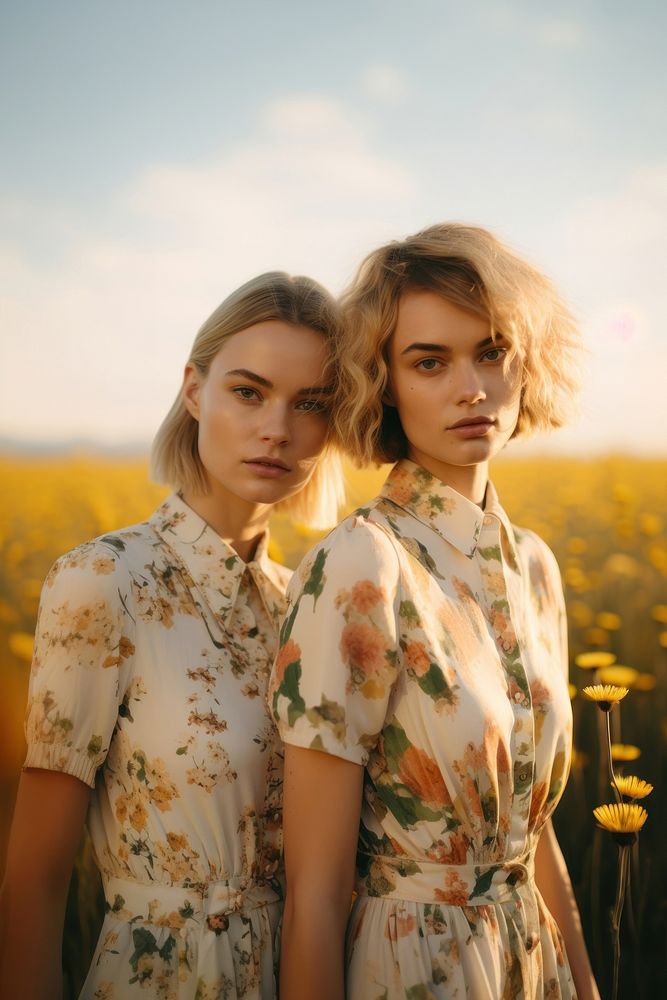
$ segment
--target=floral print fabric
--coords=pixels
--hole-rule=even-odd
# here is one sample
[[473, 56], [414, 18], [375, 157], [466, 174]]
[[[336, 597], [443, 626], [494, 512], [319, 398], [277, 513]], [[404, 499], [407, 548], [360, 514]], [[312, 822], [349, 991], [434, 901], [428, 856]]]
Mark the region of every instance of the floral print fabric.
[[410, 461], [395, 466], [378, 498], [345, 520], [306, 557], [288, 589], [288, 609], [271, 683], [271, 704], [285, 742], [330, 753], [364, 766], [364, 788], [357, 862], [357, 895], [348, 926], [347, 996], [352, 1000], [519, 1000], [575, 997], [560, 935], [534, 884], [533, 856], [539, 832], [555, 808], [567, 777], [571, 743], [571, 712], [566, 680], [565, 616], [559, 572], [552, 554], [535, 534], [512, 527], [489, 483], [484, 511]]
[[264, 537], [252, 562], [247, 564], [175, 494], [146, 523], [94, 540], [61, 557], [46, 579], [40, 607], [26, 723], [28, 750], [25, 766], [60, 770], [75, 776], [93, 788], [88, 824], [105, 888], [107, 913], [83, 996], [116, 1000], [132, 997], [265, 1000], [275, 996], [274, 937], [280, 915], [282, 751], [265, 700], [270, 663], [275, 655], [288, 572], [268, 559]]

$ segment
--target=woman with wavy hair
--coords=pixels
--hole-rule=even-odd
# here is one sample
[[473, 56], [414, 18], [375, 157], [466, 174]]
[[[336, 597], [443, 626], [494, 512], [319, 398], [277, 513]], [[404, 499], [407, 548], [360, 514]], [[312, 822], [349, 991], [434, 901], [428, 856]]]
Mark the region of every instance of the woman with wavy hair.
[[571, 887], [550, 819], [569, 773], [572, 718], [567, 686], [566, 621], [558, 567], [550, 550], [533, 532], [512, 526], [488, 477], [489, 462], [512, 437], [561, 425], [575, 388], [574, 365], [579, 344], [574, 322], [547, 279], [483, 229], [445, 223], [376, 250], [365, 260], [343, 300], [344, 334], [340, 342], [341, 398], [335, 417], [343, 443], [358, 462], [395, 462], [380, 495], [346, 519], [308, 555], [293, 578], [271, 686], [272, 707], [286, 745], [284, 819], [287, 889], [280, 984], [287, 1000], [461, 1000], [598, 999]]
[[82, 997], [109, 1000], [136, 997], [269, 999], [275, 996], [274, 939], [281, 912], [281, 816], [282, 748], [265, 701], [269, 672], [276, 650], [288, 571], [268, 557], [267, 518], [276, 504], [312, 526], [335, 524], [341, 482], [336, 454], [330, 447], [328, 410], [335, 379], [331, 359], [339, 330], [338, 307], [325, 290], [310, 279], [273, 272], [256, 277], [230, 295], [199, 329], [186, 367], [182, 390], [154, 440], [153, 475], [176, 490], [147, 522], [103, 536], [61, 557], [49, 573], [42, 593], [31, 678], [26, 730], [28, 751], [19, 789], [2, 895], [3, 996], [32, 1000], [61, 996], [60, 950], [67, 885], [86, 814], [106, 897], [105, 920]]

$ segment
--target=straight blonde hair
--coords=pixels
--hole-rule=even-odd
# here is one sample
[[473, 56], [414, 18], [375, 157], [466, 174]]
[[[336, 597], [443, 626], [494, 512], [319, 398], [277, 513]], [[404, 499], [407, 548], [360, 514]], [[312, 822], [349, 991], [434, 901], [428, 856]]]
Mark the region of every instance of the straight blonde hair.
[[431, 290], [460, 307], [489, 320], [492, 336], [502, 333], [521, 360], [522, 374], [520, 411], [514, 437], [538, 430], [561, 426], [567, 418], [578, 384], [579, 333], [572, 315], [548, 279], [483, 228], [456, 223], [444, 223], [431, 226], [402, 241], [394, 241], [368, 254], [342, 299], [343, 333], [338, 342], [339, 400], [334, 414], [335, 432], [357, 464], [393, 462], [407, 455], [407, 443], [396, 409], [382, 402], [389, 380], [387, 354], [389, 342], [396, 327], [400, 295], [408, 288]]
[[[291, 276], [283, 272], [267, 272], [248, 281], [229, 295], [207, 319], [197, 333], [188, 360], [204, 378], [220, 348], [229, 337], [258, 323], [274, 320], [307, 327], [321, 333], [330, 345], [332, 357], [326, 376], [335, 384], [335, 348], [340, 332], [339, 309], [333, 297], [318, 283], [306, 276]], [[198, 451], [198, 422], [185, 409], [181, 390], [155, 436], [151, 452], [150, 470], [152, 481], [169, 484], [178, 491], [207, 492], [205, 471]], [[287, 512], [294, 520], [313, 528], [327, 528], [336, 523], [339, 506], [344, 503], [344, 486], [340, 454], [330, 436], [310, 478], [301, 491], [276, 505], [276, 510]]]

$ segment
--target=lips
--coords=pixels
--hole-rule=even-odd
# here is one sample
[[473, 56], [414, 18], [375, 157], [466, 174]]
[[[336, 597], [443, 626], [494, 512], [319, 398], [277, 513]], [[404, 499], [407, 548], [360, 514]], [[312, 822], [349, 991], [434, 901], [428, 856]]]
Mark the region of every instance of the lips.
[[493, 425], [495, 422], [491, 417], [479, 416], [477, 417], [470, 417], [464, 418], [451, 425], [450, 424], [449, 430], [465, 427], [470, 427], [478, 425]]
[[287, 472], [291, 471], [290, 467], [285, 463], [279, 459], [268, 456], [262, 456], [247, 460], [243, 463], [246, 464], [256, 466], [263, 466], [267, 468], [273, 468]]

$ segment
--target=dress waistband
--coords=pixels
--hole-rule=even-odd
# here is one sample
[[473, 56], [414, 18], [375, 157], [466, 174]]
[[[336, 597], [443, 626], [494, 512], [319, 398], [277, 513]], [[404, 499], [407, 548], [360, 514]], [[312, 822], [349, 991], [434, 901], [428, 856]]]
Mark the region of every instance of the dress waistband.
[[206, 920], [213, 929], [225, 929], [226, 920], [231, 914], [254, 909], [281, 901], [283, 888], [277, 879], [269, 883], [256, 881], [242, 876], [189, 887], [155, 882], [149, 884], [102, 874], [106, 903], [106, 910], [125, 920], [140, 919], [152, 924], [174, 928], [183, 927], [189, 919], [198, 922]]
[[453, 906], [476, 906], [501, 903], [516, 898], [518, 888], [525, 886], [534, 887], [534, 854], [528, 853], [518, 858], [483, 864], [458, 865], [419, 860], [396, 856], [362, 854], [358, 856], [358, 865], [366, 874], [357, 876], [355, 891], [361, 895], [424, 903], [437, 903]]

